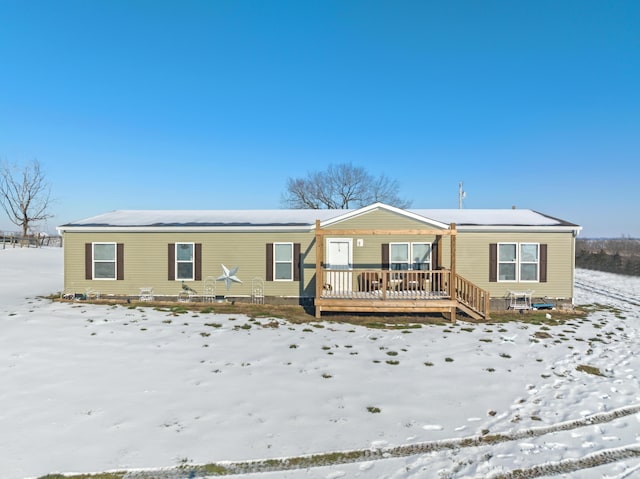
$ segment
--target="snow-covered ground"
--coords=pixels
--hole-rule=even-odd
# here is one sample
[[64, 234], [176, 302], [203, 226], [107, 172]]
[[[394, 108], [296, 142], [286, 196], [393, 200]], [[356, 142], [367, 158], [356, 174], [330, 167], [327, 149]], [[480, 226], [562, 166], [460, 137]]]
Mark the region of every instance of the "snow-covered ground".
[[[598, 478], [640, 478], [640, 279], [582, 270], [577, 271], [577, 303], [597, 305], [587, 318], [549, 327], [525, 323], [430, 325], [415, 328], [382, 330], [324, 322], [302, 325], [264, 319], [252, 320], [242, 315], [178, 314], [146, 308], [60, 303], [39, 298], [62, 289], [62, 249], [0, 249], [0, 478], [20, 479], [48, 474], [131, 469], [131, 476], [161, 477], [163, 467], [176, 477], [189, 477], [175, 466], [284, 457], [347, 450], [372, 450], [372, 460], [295, 470], [244, 474], [252, 479], [295, 478], [476, 478], [511, 477], [509, 471], [540, 466], [537, 477]], [[587, 469], [577, 461], [586, 457], [599, 466]], [[586, 365], [600, 370], [601, 376], [582, 371]], [[406, 445], [416, 445], [416, 454], [406, 456]], [[481, 437], [497, 439], [493, 444], [478, 442]]]

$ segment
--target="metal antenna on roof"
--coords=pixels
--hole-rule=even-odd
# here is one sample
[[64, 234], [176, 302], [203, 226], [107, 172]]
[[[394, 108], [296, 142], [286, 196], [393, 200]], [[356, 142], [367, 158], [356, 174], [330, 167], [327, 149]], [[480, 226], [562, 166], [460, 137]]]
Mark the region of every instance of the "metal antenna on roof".
[[459, 209], [462, 209], [463, 207], [463, 200], [466, 196], [466, 192], [463, 191], [463, 182], [459, 182]]

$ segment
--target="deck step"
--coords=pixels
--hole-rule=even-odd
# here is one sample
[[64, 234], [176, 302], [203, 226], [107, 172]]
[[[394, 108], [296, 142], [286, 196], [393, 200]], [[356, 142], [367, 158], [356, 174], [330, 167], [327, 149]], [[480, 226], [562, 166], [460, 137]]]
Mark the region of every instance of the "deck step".
[[457, 309], [458, 309], [469, 316], [473, 319], [478, 320], [483, 320], [490, 319], [486, 316], [479, 312], [459, 301], [458, 301], [457, 305]]

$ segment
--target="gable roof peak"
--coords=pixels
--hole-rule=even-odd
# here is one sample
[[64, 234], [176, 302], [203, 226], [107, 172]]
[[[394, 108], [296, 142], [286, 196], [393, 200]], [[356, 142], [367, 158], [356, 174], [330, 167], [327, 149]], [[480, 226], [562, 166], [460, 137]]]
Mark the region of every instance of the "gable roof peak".
[[376, 202], [369, 205], [353, 210], [345, 210], [345, 213], [321, 222], [321, 227], [325, 227], [337, 223], [378, 210], [383, 210], [433, 226], [442, 229], [448, 229], [450, 225], [423, 215], [418, 214], [411, 211], [392, 206], [381, 202]]

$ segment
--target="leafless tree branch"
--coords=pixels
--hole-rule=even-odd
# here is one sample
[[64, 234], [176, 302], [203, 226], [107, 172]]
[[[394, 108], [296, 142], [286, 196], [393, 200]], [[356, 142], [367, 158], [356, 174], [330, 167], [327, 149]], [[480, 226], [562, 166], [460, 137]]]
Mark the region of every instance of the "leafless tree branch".
[[337, 165], [331, 165], [324, 171], [312, 172], [305, 178], [288, 178], [286, 191], [282, 198], [282, 203], [289, 208], [328, 209], [346, 209], [354, 207], [361, 207], [376, 202], [381, 202], [401, 208], [406, 208], [410, 206], [410, 202], [401, 199], [398, 194], [399, 188], [398, 182], [390, 179], [383, 175], [377, 178], [368, 173], [364, 168], [354, 166], [350, 164], [341, 164]]
[[50, 202], [50, 188], [37, 160], [36, 160], [20, 169], [16, 166], [11, 166], [3, 163], [0, 173], [0, 204], [13, 224], [22, 228], [23, 237], [26, 237], [33, 223], [50, 218], [54, 215], [48, 213]]

